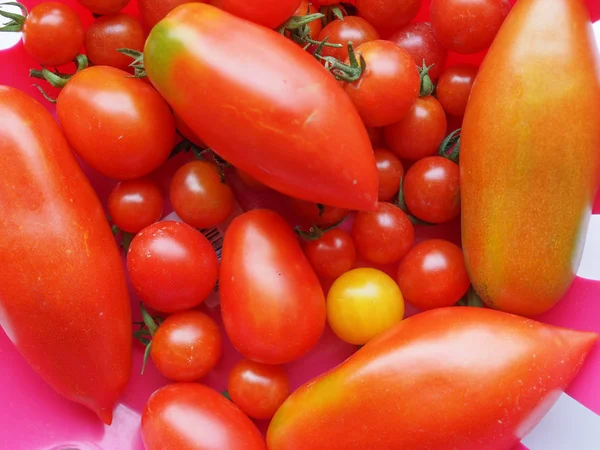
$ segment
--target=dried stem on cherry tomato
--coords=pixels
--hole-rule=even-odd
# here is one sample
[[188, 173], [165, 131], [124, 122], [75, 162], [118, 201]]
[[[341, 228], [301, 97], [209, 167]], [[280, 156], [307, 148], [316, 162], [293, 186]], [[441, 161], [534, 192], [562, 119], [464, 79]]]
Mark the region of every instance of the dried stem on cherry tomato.
[[137, 50], [125, 48], [118, 48], [117, 51], [127, 56], [132, 58], [134, 60], [128, 65], [134, 69], [134, 78], [142, 78], [147, 76], [144, 65], [144, 58], [143, 53]]
[[423, 60], [423, 66], [418, 68], [420, 77], [420, 91], [419, 96], [422, 97], [433, 95], [435, 91], [435, 85], [431, 79], [429, 73], [430, 69], [435, 65], [426, 66], [425, 60]]
[[325, 57], [318, 55], [317, 58], [325, 62], [325, 67], [334, 75], [337, 80], [348, 82], [354, 82], [360, 79], [366, 68], [366, 62], [363, 56], [361, 55], [357, 58], [352, 42], [350, 40], [347, 45], [348, 47], [349, 60], [350, 64], [343, 63], [333, 56], [329, 56]]
[[321, 20], [324, 27], [331, 22], [335, 20], [344, 20], [344, 17], [348, 15], [348, 12], [343, 4], [336, 4], [332, 5], [324, 5], [319, 8], [319, 12], [324, 15]]
[[459, 128], [448, 135], [441, 144], [438, 151], [438, 155], [446, 158], [456, 163], [458, 163], [459, 160], [461, 129]]
[[322, 237], [326, 233], [336, 228], [346, 221], [349, 216], [348, 215], [338, 222], [330, 226], [325, 228], [321, 228], [315, 225], [311, 226], [308, 231], [304, 231], [301, 226], [297, 226], [293, 229], [298, 236], [307, 241], [313, 241], [318, 239]]
[[[33, 78], [42, 79], [48, 82], [52, 86], [59, 89], [63, 88], [71, 77], [75, 74], [87, 68], [89, 63], [85, 54], [78, 54], [73, 62], [77, 68], [74, 74], [66, 74], [60, 73], [57, 69], [53, 72], [45, 68], [40, 70], [34, 69], [30, 69], [29, 75]], [[38, 86], [39, 88], [48, 100], [48, 96], [43, 92], [42, 88]]]
[[424, 221], [412, 215], [409, 211], [406, 204], [404, 197], [403, 186], [403, 182], [404, 176], [400, 180], [400, 184], [398, 193], [396, 199], [395, 205], [401, 209], [408, 217], [411, 222], [415, 225], [432, 226], [436, 225]]
[[0, 32], [17, 32], [21, 31], [24, 25], [28, 12], [27, 8], [23, 4], [16, 2], [8, 2], [0, 4], [0, 9], [4, 6], [15, 6], [21, 9], [22, 14], [18, 14], [0, 10], [0, 16], [10, 19], [9, 22], [0, 27]]
[[143, 322], [138, 322], [134, 323], [141, 327], [133, 333], [134, 338], [145, 345], [145, 349], [141, 373], [142, 374], [144, 373], [148, 358], [150, 354], [152, 343], [152, 338], [163, 321], [163, 319], [159, 317], [152, 317], [145, 309], [140, 302], [140, 308]]
[[308, 13], [306, 15], [290, 17], [278, 30], [280, 34], [289, 36], [290, 39], [299, 44], [304, 46], [305, 50], [312, 45], [316, 45], [321, 47], [325, 46], [337, 48], [342, 48], [341, 44], [336, 44], [328, 43], [326, 38], [322, 41], [318, 41], [311, 38], [310, 35], [311, 30], [308, 24], [316, 20], [320, 20], [325, 16], [320, 13], [316, 13], [312, 14]]

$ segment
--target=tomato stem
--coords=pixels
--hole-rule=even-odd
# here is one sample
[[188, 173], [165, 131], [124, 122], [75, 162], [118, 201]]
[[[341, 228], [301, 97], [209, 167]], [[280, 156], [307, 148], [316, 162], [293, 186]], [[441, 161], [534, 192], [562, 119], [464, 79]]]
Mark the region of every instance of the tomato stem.
[[15, 6], [21, 9], [22, 14], [11, 13], [11, 12], [0, 10], [0, 16], [10, 19], [11, 20], [0, 28], [0, 32], [17, 32], [21, 31], [24, 25], [28, 12], [26, 6], [20, 3], [16, 2], [7, 2], [0, 4], [0, 8], [7, 6]]
[[318, 239], [322, 237], [326, 233], [336, 228], [346, 221], [349, 216], [348, 214], [341, 220], [334, 224], [330, 226], [325, 228], [321, 228], [315, 225], [311, 226], [308, 231], [309, 232], [305, 231], [299, 226], [294, 227], [294, 231], [298, 236], [307, 241], [313, 241]]
[[320, 13], [311, 14], [307, 12], [307, 14], [302, 16], [293, 16], [286, 21], [278, 30], [279, 33], [283, 35], [289, 35], [289, 38], [298, 44], [303, 45], [306, 51], [310, 45], [324, 46], [337, 48], [341, 48], [342, 44], [334, 44], [327, 42], [327, 38], [322, 41], [316, 41], [310, 37], [311, 30], [308, 25], [312, 22], [321, 19], [325, 16]]
[[419, 96], [422, 97], [428, 96], [433, 94], [435, 90], [435, 85], [431, 79], [429, 73], [430, 69], [436, 64], [429, 65], [431, 66], [426, 66], [425, 60], [423, 59], [422, 67], [419, 67], [420, 83], [420, 92]]
[[[30, 69], [29, 73], [30, 77], [45, 80], [52, 86], [60, 89], [64, 87], [68, 81], [74, 74], [66, 74], [60, 73], [57, 69], [53, 72], [43, 67], [42, 70]], [[88, 60], [86, 56], [82, 54], [78, 54], [73, 62], [74, 62], [76, 68], [75, 74], [81, 71], [88, 67]]]
[[460, 152], [461, 127], [448, 135], [441, 144], [438, 151], [438, 155], [448, 159], [458, 164]]
[[344, 17], [349, 14], [343, 4], [338, 4], [336, 5], [325, 5], [320, 7], [319, 12], [323, 14], [322, 22], [322, 26], [324, 27], [334, 20], [340, 20], [344, 21]]
[[360, 79], [366, 68], [366, 62], [362, 54], [357, 58], [352, 42], [350, 40], [347, 45], [348, 46], [349, 62], [351, 64], [344, 64], [336, 58], [331, 56], [324, 57], [319, 55], [315, 55], [319, 59], [325, 61], [325, 67], [334, 75], [337, 80], [348, 82], [354, 82]]
[[134, 69], [134, 78], [142, 78], [147, 76], [145, 69], [144, 62], [144, 58], [143, 53], [137, 50], [126, 48], [118, 48], [117, 51], [127, 56], [132, 58], [134, 60], [128, 65]]
[[33, 84], [33, 86], [37, 88], [39, 90], [46, 100], [52, 103], [56, 103], [57, 101], [57, 99], [52, 97], [46, 93], [44, 89], [38, 84]]

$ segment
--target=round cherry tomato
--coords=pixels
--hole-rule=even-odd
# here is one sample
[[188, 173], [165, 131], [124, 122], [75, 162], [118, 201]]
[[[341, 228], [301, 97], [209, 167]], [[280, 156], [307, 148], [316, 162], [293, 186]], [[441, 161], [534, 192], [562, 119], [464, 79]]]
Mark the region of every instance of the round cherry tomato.
[[[295, 16], [303, 16], [311, 14], [315, 14], [319, 12], [317, 6], [312, 2], [306, 0], [302, 0], [293, 14]], [[317, 40], [320, 33], [323, 27], [321, 20], [317, 19], [309, 23], [308, 26], [310, 31], [309, 33], [309, 37], [314, 40]]]
[[180, 135], [182, 136], [193, 144], [202, 149], [207, 148], [207, 146], [187, 124], [183, 120], [176, 112], [173, 112], [175, 126]]
[[132, 61], [131, 58], [117, 51], [120, 48], [126, 48], [134, 50], [142, 51], [145, 40], [145, 36], [140, 22], [135, 18], [127, 14], [119, 13], [113, 15], [103, 16], [98, 18], [90, 25], [85, 34], [85, 47], [87, 55], [91, 62], [96, 65], [106, 65], [126, 70]]
[[433, 79], [437, 79], [442, 72], [447, 58], [447, 53], [445, 49], [437, 40], [433, 32], [431, 24], [427, 22], [419, 22], [410, 24], [395, 33], [387, 39], [400, 46], [409, 52], [413, 58], [418, 67], [422, 67], [424, 61], [426, 67], [432, 66], [429, 71], [429, 76]]
[[418, 13], [421, 6], [421, 0], [356, 0], [356, 6], [360, 16], [364, 18], [375, 27], [379, 29], [392, 30], [400, 28], [412, 21]]
[[357, 58], [363, 57], [366, 63], [366, 68], [359, 81], [345, 83], [344, 87], [366, 125], [374, 127], [379, 127], [391, 124], [400, 120], [407, 114], [418, 98], [420, 87], [420, 77], [416, 66], [412, 57], [408, 52], [392, 42], [380, 40], [375, 40], [365, 43], [356, 49]]
[[390, 203], [380, 201], [377, 211], [373, 212], [358, 211], [354, 221], [351, 234], [359, 254], [363, 256], [367, 261], [378, 264], [390, 264], [400, 260], [410, 249], [414, 240], [414, 227], [407, 215], [398, 207]]
[[120, 182], [116, 184], [110, 193], [108, 199], [108, 211], [111, 219], [114, 224], [123, 231], [131, 233], [137, 233], [146, 227], [158, 221], [161, 217], [163, 209], [163, 196], [159, 185], [155, 182], [146, 178], [131, 180]]
[[209, 228], [224, 222], [232, 213], [235, 207], [235, 198], [232, 190], [222, 179], [217, 167], [214, 163], [203, 161], [191, 161], [178, 169], [172, 180], [170, 188], [170, 199], [174, 210], [183, 221], [197, 228]]
[[78, 0], [79, 3], [93, 13], [100, 15], [114, 14], [121, 11], [129, 2], [129, 0]]
[[401, 178], [404, 176], [404, 168], [402, 163], [398, 157], [392, 152], [386, 149], [381, 148], [374, 150], [374, 152], [376, 159], [379, 184], [379, 201], [390, 201], [395, 197], [399, 190]]
[[423, 310], [452, 306], [464, 296], [470, 285], [462, 250], [454, 244], [444, 240], [435, 239], [421, 242], [411, 249], [401, 262], [399, 266], [397, 280], [406, 301]]
[[151, 395], [142, 415], [141, 428], [143, 443], [146, 450], [184, 449], [189, 450], [266, 450], [265, 440], [254, 424], [235, 404], [213, 389], [198, 383], [175, 383], [163, 387]]
[[438, 81], [436, 92], [436, 96], [438, 100], [447, 114], [459, 117], [463, 116], [465, 112], [472, 87], [478, 71], [478, 67], [470, 64], [460, 64], [448, 68], [443, 72]]
[[395, 281], [384, 272], [371, 268], [360, 268], [349, 271], [338, 278], [330, 288], [327, 298], [327, 317], [329, 325], [337, 336], [344, 341], [356, 345], [363, 345], [381, 333], [387, 330], [402, 320], [404, 315], [404, 302], [402, 293]]
[[436, 38], [447, 50], [465, 54], [475, 53], [487, 49], [491, 44], [504, 20], [510, 11], [510, 0], [432, 0], [430, 7], [431, 22]]
[[55, 2], [45, 2], [34, 6], [24, 19], [22, 27], [24, 48], [31, 57], [42, 66], [59, 66], [73, 61], [82, 48], [84, 37], [83, 26], [76, 12], [66, 4]]
[[195, 307], [206, 299], [216, 284], [218, 273], [218, 260], [215, 250], [204, 235], [185, 223], [170, 221], [163, 221], [151, 225], [137, 234], [132, 241], [127, 256], [127, 267], [133, 288], [146, 305], [158, 311], [166, 313], [174, 313]]
[[347, 209], [321, 205], [300, 199], [290, 198], [292, 208], [304, 225], [312, 226], [316, 226], [320, 228], [328, 228], [340, 222], [351, 212]]
[[323, 47], [321, 54], [324, 56], [332, 56], [344, 62], [348, 57], [348, 50], [347, 45], [349, 41], [353, 43], [355, 48], [367, 42], [379, 39], [379, 34], [375, 28], [363, 18], [355, 16], [349, 16], [341, 20], [334, 20], [324, 27], [318, 36], [317, 40], [321, 41], [328, 37], [327, 42], [334, 44], [342, 44], [342, 48], [327, 47]]
[[[149, 29], [153, 28], [157, 23], [167, 16], [167, 14], [177, 7], [186, 3], [190, 3], [190, 0], [138, 0], [138, 7], [142, 21]], [[193, 0], [191, 1], [202, 3], [207, 3], [209, 0]]]
[[405, 117], [401, 120], [384, 128], [386, 144], [400, 158], [414, 161], [435, 154], [445, 137], [447, 129], [447, 121], [445, 113], [439, 101], [433, 96], [419, 97], [416, 102]]
[[303, 249], [308, 260], [316, 273], [320, 276], [324, 278], [334, 279], [351, 269], [355, 263], [356, 257], [356, 249], [351, 237], [347, 232], [338, 228], [336, 228], [326, 232], [320, 237], [305, 243]]
[[416, 162], [407, 172], [403, 182], [403, 192], [406, 205], [411, 213], [418, 218], [429, 223], [443, 223], [451, 220], [460, 214], [460, 198], [459, 165], [441, 156], [432, 156]]
[[268, 187], [247, 173], [241, 170], [236, 168], [236, 172], [241, 181], [248, 187], [257, 190], [264, 190], [268, 189]]
[[159, 372], [168, 379], [181, 382], [200, 380], [217, 365], [222, 355], [222, 339], [219, 328], [215, 321], [201, 311], [191, 310], [174, 314], [166, 318], [152, 337], [151, 346], [151, 357]]
[[245, 359], [238, 362], [231, 370], [228, 380], [228, 392], [232, 401], [245, 413], [253, 419], [264, 420], [271, 419], [277, 410], [290, 394], [290, 388], [288, 375], [282, 366], [264, 364]]
[[[269, 28], [274, 28], [284, 23], [294, 12], [299, 6], [300, 0], [255, 0], [251, 1], [245, 0], [212, 0], [211, 4], [220, 8], [234, 15], [259, 24]], [[306, 10], [302, 13], [307, 14]]]

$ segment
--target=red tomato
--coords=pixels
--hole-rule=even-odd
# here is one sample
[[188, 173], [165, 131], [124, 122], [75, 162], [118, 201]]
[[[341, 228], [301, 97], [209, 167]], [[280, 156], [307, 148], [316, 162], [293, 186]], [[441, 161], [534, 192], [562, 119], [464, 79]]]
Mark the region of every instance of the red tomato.
[[379, 34], [375, 28], [363, 18], [355, 16], [349, 16], [341, 20], [334, 20], [324, 27], [318, 36], [317, 40], [321, 41], [328, 37], [327, 42], [334, 44], [342, 44], [342, 48], [327, 47], [323, 47], [321, 54], [324, 56], [332, 56], [344, 62], [348, 57], [348, 50], [347, 45], [349, 41], [353, 43], [355, 48], [367, 42], [379, 39]]
[[202, 149], [207, 148], [206, 144], [198, 137], [194, 131], [190, 129], [188, 125], [184, 122], [178, 114], [174, 112], [173, 114], [175, 126], [179, 134], [189, 141], [193, 144]]
[[391, 203], [381, 202], [376, 212], [358, 212], [354, 221], [351, 234], [359, 254], [371, 263], [382, 264], [390, 264], [398, 261], [405, 256], [414, 243], [414, 227], [406, 214], [399, 208]]
[[258, 190], [262, 190], [269, 189], [265, 185], [254, 178], [245, 172], [241, 170], [236, 168], [236, 172], [241, 181], [248, 187], [252, 189]]
[[308, 241], [304, 244], [304, 252], [308, 260], [316, 273], [323, 278], [333, 279], [338, 277], [352, 268], [356, 260], [356, 249], [351, 237], [348, 233], [338, 228], [326, 232], [320, 237], [316, 239]]
[[93, 13], [100, 15], [114, 14], [121, 11], [129, 2], [129, 0], [78, 0], [79, 3]]
[[131, 370], [131, 316], [129, 298], [121, 261], [101, 204], [73, 155], [56, 122], [45, 108], [20, 91], [3, 85], [0, 89], [0, 207], [0, 325], [32, 368], [58, 393], [93, 410], [107, 424], [111, 424], [113, 406], [128, 382]]
[[182, 311], [197, 306], [205, 300], [216, 284], [218, 273], [218, 262], [216, 253], [207, 238], [198, 231], [184, 223], [171, 221], [162, 221], [149, 226], [137, 234], [132, 241], [127, 256], [127, 267], [133, 288], [146, 305], [160, 312], [171, 313]]
[[293, 209], [304, 225], [315, 226], [321, 228], [328, 228], [340, 222], [348, 216], [350, 211], [347, 209], [321, 205], [303, 200], [294, 198], [289, 198], [290, 202]]
[[366, 127], [373, 148], [379, 147], [384, 145], [385, 141], [384, 136], [384, 127]]
[[160, 219], [163, 211], [163, 196], [159, 185], [155, 182], [146, 178], [131, 180], [117, 183], [112, 190], [108, 199], [108, 212], [112, 221], [117, 227], [123, 231], [131, 233], [136, 233]]
[[168, 449], [191, 450], [266, 450], [264, 439], [252, 421], [237, 407], [221, 394], [206, 386], [196, 383], [175, 383], [161, 388], [151, 395], [142, 415], [141, 432], [145, 450], [164, 450]]
[[[154, 27], [157, 23], [167, 16], [172, 10], [181, 5], [190, 2], [190, 0], [138, 0], [138, 6], [142, 22], [150, 29]], [[209, 0], [191, 0], [200, 3], [207, 3]]]
[[178, 169], [173, 178], [170, 187], [170, 199], [174, 210], [183, 221], [197, 228], [209, 228], [224, 222], [232, 213], [235, 207], [235, 198], [232, 190], [222, 179], [217, 167], [214, 163], [203, 161], [191, 161]]
[[229, 226], [225, 234], [220, 275], [220, 292], [222, 316], [226, 331], [234, 347], [246, 358], [268, 364], [283, 364], [296, 360], [311, 350], [318, 341], [324, 329], [326, 317], [325, 298], [319, 281], [305, 256], [291, 227], [277, 213], [267, 210], [253, 210], [236, 217]]
[[135, 18], [127, 14], [119, 13], [113, 15], [103, 16], [98, 18], [90, 25], [85, 34], [85, 47], [87, 55], [91, 62], [96, 65], [106, 65], [126, 70], [132, 61], [131, 58], [117, 51], [120, 48], [124, 48], [141, 51], [143, 50], [145, 40], [145, 36], [140, 22]]
[[[301, 0], [301, 1], [296, 10], [293, 14], [295, 16], [303, 16], [311, 14], [315, 14], [319, 12], [317, 6], [313, 3], [306, 0]], [[310, 28], [309, 37], [312, 39], [317, 40], [320, 33], [323, 27], [321, 20], [314, 20], [308, 24], [309, 30]]]
[[207, 315], [199, 311], [191, 310], [174, 314], [166, 318], [152, 337], [151, 344], [151, 357], [159, 372], [168, 379], [180, 382], [189, 382], [201, 379], [216, 366], [222, 355], [222, 340], [220, 330], [216, 322]]
[[234, 15], [264, 26], [268, 28], [275, 28], [282, 24], [291, 16], [292, 16], [299, 6], [301, 0], [254, 0], [250, 2], [247, 0], [212, 0], [211, 4], [220, 8]]
[[405, 50], [393, 43], [381, 40], [376, 40], [365, 43], [356, 49], [357, 57], [361, 54], [366, 63], [366, 68], [360, 79], [355, 82], [345, 83], [344, 88], [358, 111], [365, 124], [372, 127], [379, 127], [391, 124], [400, 120], [407, 114], [418, 98], [420, 87], [420, 79], [418, 71], [410, 54]]
[[401, 179], [404, 174], [404, 168], [402, 163], [398, 157], [392, 152], [386, 149], [381, 148], [374, 151], [377, 163], [379, 186], [379, 201], [391, 201], [398, 193]]
[[289, 379], [285, 369], [281, 366], [261, 364], [250, 360], [241, 360], [231, 370], [228, 381], [228, 392], [232, 401], [245, 413], [253, 419], [264, 420], [271, 419], [277, 410], [289, 395], [290, 391]]
[[460, 173], [458, 164], [440, 156], [432, 156], [416, 162], [407, 172], [403, 182], [404, 197], [406, 205], [411, 213], [418, 218], [429, 223], [443, 223], [451, 220], [460, 214]]
[[443, 71], [447, 56], [446, 50], [437, 40], [433, 32], [431, 24], [427, 22], [419, 22], [408, 25], [395, 33], [387, 39], [400, 46], [409, 52], [413, 58], [418, 67], [422, 67], [424, 61], [426, 67], [432, 66], [428, 73], [433, 80], [437, 79]]
[[94, 66], [77, 73], [67, 83], [59, 95], [57, 101], [57, 114], [64, 132], [71, 146], [86, 163], [108, 177], [120, 180], [138, 178], [148, 174], [165, 162], [173, 148], [175, 131], [173, 117], [167, 104], [153, 88], [139, 79], [133, 78], [128, 73], [115, 68], [104, 66]]
[[459, 247], [449, 241], [433, 239], [421, 242], [411, 249], [401, 262], [398, 269], [397, 281], [406, 301], [423, 310], [452, 306], [464, 296], [470, 285], [462, 251]]
[[421, 5], [421, 0], [356, 0], [356, 6], [360, 15], [378, 29], [384, 29], [388, 30], [401, 28], [413, 20], [419, 12]]
[[446, 135], [447, 127], [446, 115], [439, 101], [433, 96], [419, 97], [416, 102], [406, 116], [400, 121], [385, 127], [384, 132], [387, 146], [400, 158], [414, 161], [435, 154]]
[[438, 82], [436, 92], [436, 96], [438, 100], [447, 114], [462, 117], [465, 112], [470, 93], [478, 71], [478, 67], [470, 64], [459, 64], [446, 69], [441, 76]]
[[432, 0], [430, 7], [431, 21], [434, 33], [438, 41], [448, 50], [465, 54], [475, 53], [487, 49], [492, 42], [510, 10], [510, 0]]

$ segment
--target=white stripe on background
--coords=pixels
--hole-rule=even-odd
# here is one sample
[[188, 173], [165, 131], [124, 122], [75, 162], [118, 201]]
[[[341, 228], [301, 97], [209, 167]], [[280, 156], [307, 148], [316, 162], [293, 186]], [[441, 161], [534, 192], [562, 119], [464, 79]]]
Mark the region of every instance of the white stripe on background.
[[[600, 215], [593, 215], [589, 223], [586, 241], [581, 262], [577, 274], [580, 277], [593, 280], [600, 280]], [[600, 450], [600, 443], [598, 449]]]

